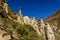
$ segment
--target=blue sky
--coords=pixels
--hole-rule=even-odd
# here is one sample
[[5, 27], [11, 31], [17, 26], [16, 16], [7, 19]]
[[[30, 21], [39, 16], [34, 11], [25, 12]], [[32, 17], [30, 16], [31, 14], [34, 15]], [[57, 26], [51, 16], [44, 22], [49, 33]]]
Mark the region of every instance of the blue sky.
[[60, 7], [60, 0], [8, 0], [8, 2], [10, 6], [14, 12], [18, 13], [20, 7], [22, 7], [22, 12], [24, 16], [28, 16], [31, 17], [35, 16], [37, 20], [38, 18], [39, 20], [40, 16], [44, 17], [42, 18], [45, 19], [49, 16], [55, 13], [56, 11], [57, 13], [57, 11]]

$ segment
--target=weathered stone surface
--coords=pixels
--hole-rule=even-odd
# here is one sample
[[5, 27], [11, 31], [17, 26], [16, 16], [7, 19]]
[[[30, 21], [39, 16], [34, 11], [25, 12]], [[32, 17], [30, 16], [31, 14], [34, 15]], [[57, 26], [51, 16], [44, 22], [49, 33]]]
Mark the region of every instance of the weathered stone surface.
[[44, 29], [45, 25], [44, 20], [43, 22], [42, 18], [40, 18], [39, 25], [39, 30], [42, 36], [45, 38], [45, 33]]
[[0, 29], [0, 40], [10, 40], [11, 39], [10, 35], [6, 34], [7, 32], [4, 31]]
[[3, 7], [5, 10], [7, 14], [8, 12], [8, 4], [6, 3], [4, 3], [4, 7]]
[[47, 31], [46, 29], [47, 35], [48, 40], [55, 40], [55, 37], [54, 32], [49, 24], [50, 23], [45, 23], [47, 24], [46, 27]]

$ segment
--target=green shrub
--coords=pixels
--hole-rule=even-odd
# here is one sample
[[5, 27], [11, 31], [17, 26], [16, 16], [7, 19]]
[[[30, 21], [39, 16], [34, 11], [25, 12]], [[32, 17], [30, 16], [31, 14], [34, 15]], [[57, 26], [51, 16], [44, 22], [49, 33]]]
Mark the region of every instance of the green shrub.
[[7, 27], [6, 32], [9, 34], [11, 34], [13, 30], [8, 28]]

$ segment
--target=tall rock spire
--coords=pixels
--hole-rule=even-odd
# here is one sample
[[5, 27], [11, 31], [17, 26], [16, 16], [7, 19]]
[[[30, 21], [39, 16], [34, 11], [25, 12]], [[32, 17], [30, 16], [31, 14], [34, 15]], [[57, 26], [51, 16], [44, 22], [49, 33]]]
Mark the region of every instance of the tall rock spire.
[[17, 18], [17, 20], [18, 22], [23, 24], [23, 19], [22, 12], [22, 8], [20, 6], [19, 15]]
[[55, 40], [54, 32], [53, 31], [50, 25], [48, 24], [50, 23], [45, 23], [47, 24], [46, 27], [47, 31], [46, 29], [47, 39], [50, 40]]
[[41, 35], [44, 37], [45, 40], [45, 33], [44, 29], [45, 25], [43, 19], [42, 21], [42, 17], [40, 17], [40, 22], [39, 26], [40, 24], [40, 29], [39, 27]]
[[21, 6], [19, 12], [20, 16], [22, 16], [22, 8]]
[[8, 1], [5, 1], [4, 4], [4, 8], [7, 14], [8, 12]]

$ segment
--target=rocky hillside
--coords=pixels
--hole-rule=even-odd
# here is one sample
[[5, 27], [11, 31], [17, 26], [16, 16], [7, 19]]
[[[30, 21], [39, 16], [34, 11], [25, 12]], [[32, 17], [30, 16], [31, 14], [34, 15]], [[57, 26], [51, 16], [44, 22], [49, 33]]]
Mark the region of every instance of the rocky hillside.
[[17, 22], [15, 22], [9, 19], [7, 15], [9, 15], [11, 18], [16, 19], [17, 19], [17, 16], [19, 15], [17, 15], [12, 11], [10, 7], [8, 7], [8, 14], [6, 14], [6, 12], [3, 7], [4, 6], [0, 6], [0, 40], [44, 40], [42, 36], [41, 38], [37, 33], [35, 29], [34, 31], [34, 28], [32, 26], [24, 24], [24, 25]]
[[52, 26], [54, 33], [55, 31], [56, 40], [60, 40], [60, 11], [59, 9], [56, 13], [48, 17], [45, 21], [45, 22], [49, 22], [51, 24], [49, 25], [54, 25]]
[[36, 32], [32, 27], [33, 26], [27, 25], [23, 25], [12, 21], [6, 18], [0, 18], [0, 40], [43, 40], [43, 38], [39, 36]]
[[[55, 37], [56, 37], [56, 40], [60, 40], [60, 24], [59, 23], [60, 23], [60, 10], [59, 10], [53, 15], [50, 16], [50, 17], [49, 17], [45, 20], [45, 22], [42, 20], [42, 18], [41, 18], [40, 22], [38, 24], [37, 21], [35, 20], [35, 18], [30, 19], [28, 16], [25, 16], [23, 17], [21, 14], [22, 13], [22, 10], [20, 10], [20, 14], [17, 14], [14, 12], [12, 10], [8, 4], [8, 3], [4, 1], [2, 2], [2, 0], [1, 1], [2, 3], [0, 4], [1, 6], [0, 6], [0, 40], [44, 40], [45, 38], [46, 40], [55, 40]], [[45, 22], [49, 22], [45, 25]], [[2, 3], [5, 3], [2, 5]], [[23, 22], [21, 23], [21, 22]], [[24, 23], [22, 24], [22, 23]], [[47, 26], [45, 27], [45, 26]], [[53, 27], [51, 28], [51, 27]], [[53, 31], [55, 31], [53, 32]], [[21, 20], [22, 20], [22, 21]], [[39, 25], [38, 25], [39, 24]], [[40, 24], [41, 24], [41, 25]], [[48, 29], [48, 30], [47, 30]]]
[[46, 19], [45, 21], [50, 22], [48, 23], [53, 24], [57, 26], [59, 25], [60, 15], [60, 10], [57, 11], [57, 12]]

